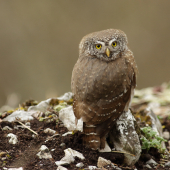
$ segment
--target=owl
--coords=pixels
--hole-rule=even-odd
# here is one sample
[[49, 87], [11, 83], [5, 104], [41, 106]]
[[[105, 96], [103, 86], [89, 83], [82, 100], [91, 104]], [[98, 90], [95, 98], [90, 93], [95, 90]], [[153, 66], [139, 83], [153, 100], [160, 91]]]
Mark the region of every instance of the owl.
[[94, 150], [102, 149], [105, 147], [105, 143], [107, 135], [112, 128], [115, 122], [123, 112], [127, 112], [129, 108], [136, 84], [137, 68], [132, 51], [129, 49], [128, 44], [127, 36], [123, 31], [115, 29], [108, 29], [101, 31], [92, 33], [85, 36], [81, 41], [79, 45], [79, 57], [73, 69], [71, 82], [71, 86], [73, 94], [73, 109], [76, 120], [81, 119], [83, 120], [83, 129], [84, 135], [83, 140], [83, 144], [88, 147]]

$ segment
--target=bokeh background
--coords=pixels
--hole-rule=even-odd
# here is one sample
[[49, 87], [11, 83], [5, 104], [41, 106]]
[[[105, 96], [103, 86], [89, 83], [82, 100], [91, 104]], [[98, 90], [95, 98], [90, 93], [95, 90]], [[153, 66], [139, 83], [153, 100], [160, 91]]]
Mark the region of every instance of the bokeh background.
[[127, 34], [130, 48], [133, 52], [139, 68], [138, 83], [138, 89], [150, 86], [158, 85], [169, 80], [170, 64], [170, 1], [164, 0], [131, 0], [127, 1], [123, 0], [72, 0], [28, 0], [30, 1], [17, 0], [13, 1], [9, 0], [0, 0], [0, 90], [0, 106], [7, 104], [15, 105], [28, 99], [45, 100], [46, 98], [59, 96], [71, 90], [70, 85], [71, 76], [73, 67], [78, 57], [78, 45], [82, 37], [89, 33], [110, 28], [115, 28], [123, 30]]

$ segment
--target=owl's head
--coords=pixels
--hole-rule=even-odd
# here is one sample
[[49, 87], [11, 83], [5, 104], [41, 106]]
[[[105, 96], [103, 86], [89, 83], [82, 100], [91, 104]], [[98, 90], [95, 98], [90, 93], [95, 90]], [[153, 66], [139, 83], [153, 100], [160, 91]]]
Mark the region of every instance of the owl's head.
[[89, 34], [84, 37], [83, 38], [80, 43], [79, 48], [80, 57], [85, 56], [90, 56], [95, 57], [101, 60], [108, 61], [114, 60], [119, 57], [121, 56], [121, 52], [123, 52], [128, 49], [127, 44], [127, 37], [125, 33], [123, 31], [114, 29], [109, 29], [97, 32], [96, 32]]

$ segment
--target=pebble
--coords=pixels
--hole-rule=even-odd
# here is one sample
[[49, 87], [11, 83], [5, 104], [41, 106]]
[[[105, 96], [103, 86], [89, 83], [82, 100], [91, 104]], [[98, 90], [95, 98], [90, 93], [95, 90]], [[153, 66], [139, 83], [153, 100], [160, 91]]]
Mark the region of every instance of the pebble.
[[122, 169], [112, 163], [111, 162], [111, 167], [115, 169], [116, 170], [122, 170]]
[[65, 146], [65, 143], [61, 143], [60, 145], [61, 147]]
[[165, 167], [170, 167], [170, 161], [169, 161], [165, 163]]
[[155, 165], [159, 164], [152, 159], [151, 159], [145, 163], [148, 164], [152, 166], [157, 166]]
[[8, 126], [5, 126], [1, 129], [5, 131], [7, 130], [11, 130], [13, 129]]
[[6, 136], [9, 137], [10, 137], [9, 143], [11, 144], [15, 144], [18, 143], [18, 140], [16, 135], [12, 133], [10, 133]]
[[98, 168], [95, 166], [88, 166], [89, 170], [94, 170]]
[[111, 164], [111, 161], [103, 158], [101, 157], [98, 158], [97, 166], [100, 168], [101, 168], [107, 165]]
[[67, 132], [65, 133], [61, 136], [66, 136], [70, 134], [72, 135], [72, 132]]
[[58, 166], [57, 170], [68, 170], [68, 169], [62, 166]]
[[44, 145], [42, 145], [39, 150], [41, 151], [37, 153], [37, 157], [38, 155], [39, 159], [44, 159], [42, 158], [47, 159], [51, 159], [52, 157], [52, 155], [50, 153], [48, 148]]
[[170, 137], [170, 135], [168, 131], [164, 131], [163, 134], [163, 138], [168, 140]]
[[152, 167], [148, 164], [143, 166], [147, 168], [149, 169], [152, 169]]
[[78, 164], [77, 162], [76, 167], [80, 168], [84, 166], [85, 165], [81, 162], [79, 163]]
[[57, 132], [56, 131], [49, 128], [46, 128], [44, 131], [44, 133], [48, 133], [53, 135]]

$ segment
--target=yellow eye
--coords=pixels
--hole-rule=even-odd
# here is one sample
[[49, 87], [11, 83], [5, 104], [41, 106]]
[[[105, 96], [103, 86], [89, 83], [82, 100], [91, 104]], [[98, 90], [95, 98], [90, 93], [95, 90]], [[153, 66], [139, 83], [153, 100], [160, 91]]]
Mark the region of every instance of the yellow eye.
[[97, 44], [95, 47], [97, 48], [95, 49], [99, 49], [103, 46], [101, 44]]
[[115, 40], [113, 43], [112, 41], [112, 46], [115, 47], [117, 46], [117, 42]]

